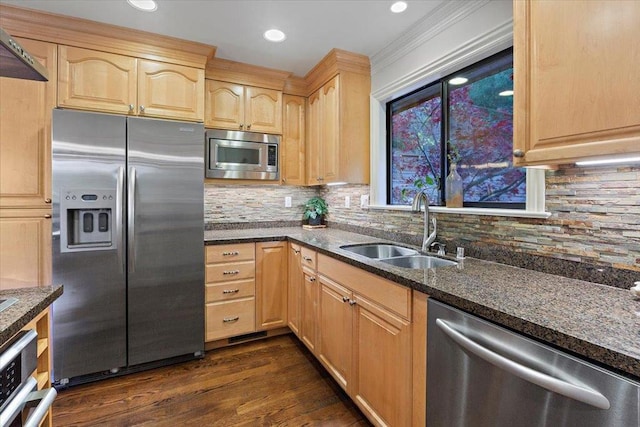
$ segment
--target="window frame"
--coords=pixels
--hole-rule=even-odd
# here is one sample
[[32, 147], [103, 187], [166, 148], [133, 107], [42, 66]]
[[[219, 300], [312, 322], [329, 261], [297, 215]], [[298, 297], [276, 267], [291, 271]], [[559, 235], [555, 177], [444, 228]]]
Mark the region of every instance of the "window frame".
[[[434, 206], [445, 207], [445, 192], [446, 178], [450, 171], [450, 161], [448, 160], [449, 148], [446, 143], [450, 138], [449, 103], [451, 88], [449, 80], [457, 75], [472, 74], [489, 64], [503, 62], [506, 58], [511, 57], [509, 68], [513, 69], [513, 48], [512, 46], [484, 58], [470, 65], [459, 69], [429, 83], [400, 96], [395, 97], [387, 102], [385, 107], [386, 115], [386, 181], [385, 185], [386, 193], [386, 206], [406, 206], [402, 204], [392, 204], [393, 186], [392, 178], [393, 164], [392, 127], [394, 108], [404, 100], [425, 91], [425, 97], [417, 98], [417, 102], [424, 102], [437, 96], [440, 97], [441, 120], [440, 133], [440, 175], [438, 179], [441, 184], [438, 188], [440, 197], [439, 204]], [[497, 209], [505, 209], [517, 211], [526, 210], [526, 201], [514, 203], [502, 202], [478, 202], [464, 200], [462, 208]], [[470, 83], [481, 80], [497, 72], [493, 69], [490, 74], [482, 75]]]

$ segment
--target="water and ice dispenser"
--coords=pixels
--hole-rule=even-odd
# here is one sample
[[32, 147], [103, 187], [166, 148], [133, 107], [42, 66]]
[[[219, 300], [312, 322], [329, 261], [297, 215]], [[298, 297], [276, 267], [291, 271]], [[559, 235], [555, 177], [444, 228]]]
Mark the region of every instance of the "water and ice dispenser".
[[61, 252], [68, 252], [96, 250], [106, 250], [117, 249], [116, 226], [115, 222], [116, 202], [116, 190], [79, 190], [75, 189], [61, 192], [60, 201], [60, 232]]

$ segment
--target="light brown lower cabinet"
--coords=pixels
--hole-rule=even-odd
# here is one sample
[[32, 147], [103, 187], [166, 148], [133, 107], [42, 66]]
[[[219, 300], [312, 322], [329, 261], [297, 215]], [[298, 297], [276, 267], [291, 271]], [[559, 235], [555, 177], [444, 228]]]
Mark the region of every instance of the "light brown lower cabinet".
[[288, 326], [296, 336], [300, 336], [300, 332], [302, 304], [303, 276], [301, 261], [301, 252], [300, 245], [290, 242], [288, 252], [288, 278], [287, 276], [288, 288], [287, 296]]
[[283, 241], [267, 242], [256, 243], [256, 330], [262, 330], [273, 329], [287, 326], [287, 263], [288, 259], [287, 242]]

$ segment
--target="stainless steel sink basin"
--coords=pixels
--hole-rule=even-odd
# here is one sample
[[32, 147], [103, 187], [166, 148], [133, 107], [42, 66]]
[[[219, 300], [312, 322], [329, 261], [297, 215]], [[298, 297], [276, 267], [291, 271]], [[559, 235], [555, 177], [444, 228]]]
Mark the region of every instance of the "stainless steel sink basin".
[[375, 259], [379, 259], [397, 257], [402, 257], [410, 255], [416, 255], [420, 253], [415, 250], [391, 244], [380, 243], [378, 244], [352, 245], [341, 246], [340, 248], [353, 253]]
[[440, 258], [422, 255], [416, 255], [412, 256], [405, 256], [383, 259], [381, 261], [398, 267], [414, 269], [424, 269], [433, 268], [456, 265], [456, 262]]

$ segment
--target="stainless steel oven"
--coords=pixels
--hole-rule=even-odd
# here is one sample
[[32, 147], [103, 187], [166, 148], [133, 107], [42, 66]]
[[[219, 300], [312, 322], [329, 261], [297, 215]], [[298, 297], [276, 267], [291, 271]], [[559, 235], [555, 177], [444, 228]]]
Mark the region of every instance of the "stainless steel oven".
[[0, 405], [0, 427], [38, 427], [46, 415], [57, 394], [56, 390], [52, 388], [37, 391], [37, 380], [31, 376], [37, 366], [37, 334], [34, 329], [27, 331], [22, 331], [0, 348], [0, 380], [1, 384]]
[[206, 130], [206, 177], [211, 178], [238, 179], [267, 180], [279, 180], [279, 136], [252, 132], [231, 131], [223, 130]]

